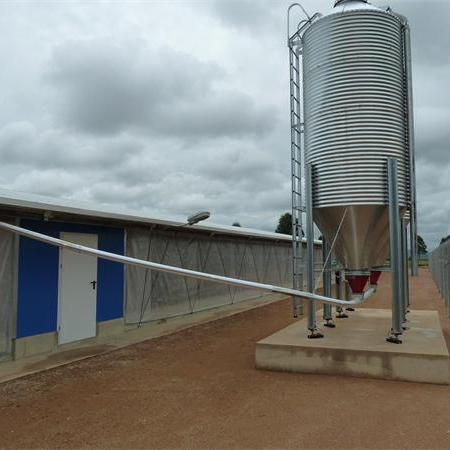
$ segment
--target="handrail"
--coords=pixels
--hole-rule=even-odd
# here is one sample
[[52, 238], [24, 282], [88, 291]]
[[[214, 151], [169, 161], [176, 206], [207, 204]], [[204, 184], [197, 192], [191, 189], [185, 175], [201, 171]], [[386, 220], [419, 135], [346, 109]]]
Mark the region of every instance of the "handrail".
[[[288, 7], [287, 14], [287, 43], [289, 47], [291, 44], [291, 40], [297, 35], [301, 39], [301, 33], [305, 27], [313, 22], [317, 18], [323, 16], [319, 13], [315, 13], [311, 17], [300, 3], [293, 3]], [[297, 26], [297, 31], [291, 35], [290, 32], [290, 17], [291, 9], [296, 6], [300, 8], [307, 18], [300, 21]]]

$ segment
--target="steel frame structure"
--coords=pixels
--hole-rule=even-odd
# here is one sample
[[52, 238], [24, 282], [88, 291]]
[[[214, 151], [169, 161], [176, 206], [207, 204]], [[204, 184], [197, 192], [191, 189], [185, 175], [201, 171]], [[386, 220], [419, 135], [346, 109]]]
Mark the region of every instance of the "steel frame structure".
[[[315, 291], [314, 274], [314, 255], [313, 250], [314, 232], [312, 166], [305, 163], [304, 146], [304, 136], [305, 126], [303, 114], [302, 43], [302, 37], [304, 30], [322, 15], [316, 13], [311, 18], [299, 3], [294, 3], [287, 10], [287, 40], [289, 49], [291, 142], [292, 214], [293, 270], [294, 289], [301, 285], [303, 279], [304, 259], [301, 246], [301, 237], [303, 233], [302, 213], [306, 213], [306, 239], [307, 243], [306, 260], [307, 290], [313, 295]], [[407, 249], [407, 222], [400, 217], [398, 194], [398, 173], [396, 158], [387, 158], [388, 192], [390, 234], [390, 254], [392, 314], [392, 326], [387, 341], [401, 344], [399, 337], [403, 331], [409, 306], [408, 260]], [[408, 118], [407, 145], [409, 156], [409, 195], [411, 263], [411, 275], [416, 276], [418, 272], [416, 210], [414, 132], [412, 98], [411, 57], [409, 27], [406, 19], [402, 18], [403, 30], [405, 78], [405, 112]], [[328, 243], [323, 239], [323, 285], [325, 296], [331, 296], [331, 268], [325, 254], [331, 252]], [[308, 301], [307, 326], [310, 333], [308, 338], [320, 338], [324, 336], [317, 326], [314, 301]], [[299, 22], [297, 29], [292, 35], [290, 31], [290, 12], [295, 5], [299, 7], [308, 18]], [[331, 311], [331, 303], [327, 303], [322, 311], [326, 326], [333, 326]], [[337, 286], [337, 298], [342, 296], [342, 273], [339, 273], [340, 282]], [[343, 312], [342, 305], [337, 305], [337, 318], [349, 317]], [[298, 300], [293, 296], [293, 311], [296, 318], [298, 311]], [[302, 177], [306, 182], [303, 196]], [[348, 306], [354, 301], [349, 299]]]
[[[291, 160], [291, 195], [292, 227], [292, 251], [293, 289], [303, 289], [303, 276], [305, 272], [305, 265], [302, 244], [302, 238], [304, 234], [303, 223], [303, 215], [306, 211], [304, 200], [305, 193], [302, 181], [304, 177], [304, 129], [302, 93], [303, 85], [301, 66], [302, 46], [302, 34], [306, 27], [319, 17], [318, 13], [310, 17], [300, 3], [294, 3], [288, 8], [287, 17], [287, 43], [289, 51], [290, 98]], [[307, 18], [299, 23], [294, 34], [290, 34], [290, 12], [295, 7], [300, 8]], [[297, 317], [298, 313], [303, 314], [303, 303], [299, 304], [298, 298], [293, 297], [293, 316]]]

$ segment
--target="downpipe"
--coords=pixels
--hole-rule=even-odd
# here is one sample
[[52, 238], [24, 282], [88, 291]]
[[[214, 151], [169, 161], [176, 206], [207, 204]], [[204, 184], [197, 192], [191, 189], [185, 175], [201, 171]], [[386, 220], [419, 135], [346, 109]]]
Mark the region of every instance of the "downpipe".
[[4, 222], [0, 222], [0, 229], [2, 229], [19, 235], [82, 254], [92, 255], [103, 259], [165, 273], [224, 284], [238, 286], [301, 298], [327, 304], [341, 306], [355, 306], [362, 303], [372, 296], [375, 291], [375, 288], [370, 288], [359, 297], [350, 301], [346, 300], [336, 299], [316, 294], [284, 287], [261, 283], [238, 279], [166, 265], [121, 255], [87, 247], [59, 239], [43, 234], [10, 224]]

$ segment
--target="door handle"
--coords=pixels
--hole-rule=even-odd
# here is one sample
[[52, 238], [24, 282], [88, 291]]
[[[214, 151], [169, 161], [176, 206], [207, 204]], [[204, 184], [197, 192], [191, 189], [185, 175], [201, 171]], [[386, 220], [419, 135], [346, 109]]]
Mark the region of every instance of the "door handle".
[[93, 286], [93, 290], [94, 290], [96, 289], [97, 281], [94, 280], [89, 283]]

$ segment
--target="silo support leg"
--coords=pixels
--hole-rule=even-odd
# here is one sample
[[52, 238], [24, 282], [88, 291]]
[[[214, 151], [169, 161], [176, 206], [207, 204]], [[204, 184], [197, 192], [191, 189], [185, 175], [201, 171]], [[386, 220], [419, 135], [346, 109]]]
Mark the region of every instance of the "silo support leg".
[[388, 170], [389, 206], [390, 244], [391, 283], [392, 319], [392, 327], [386, 341], [399, 344], [402, 342], [398, 337], [402, 334], [403, 300], [402, 287], [403, 281], [401, 235], [401, 225], [398, 196], [397, 165], [396, 159], [389, 157], [387, 166]]
[[[330, 246], [327, 240], [323, 236], [322, 241], [323, 269], [323, 294], [327, 297], [331, 297], [331, 263]], [[324, 325], [329, 328], [335, 328], [335, 324], [332, 319], [332, 306], [329, 304], [323, 304], [323, 318], [325, 322]]]
[[[345, 285], [345, 293], [346, 297], [345, 297], [347, 301], [350, 301], [352, 298], [352, 294], [350, 286], [346, 280]], [[346, 311], [350, 311], [350, 312], [354, 311], [354, 308], [352, 307], [346, 307]]]
[[[402, 262], [403, 284], [403, 316], [402, 318], [403, 322], [407, 322], [407, 316], [406, 316], [409, 311], [409, 280], [408, 271], [407, 236], [408, 236], [407, 229], [407, 225], [405, 219], [401, 219], [402, 239]], [[404, 325], [402, 329], [407, 329]]]
[[[307, 252], [307, 288], [308, 292], [314, 293], [315, 289], [314, 258], [314, 226], [313, 219], [312, 196], [312, 168], [310, 164], [305, 165], [306, 202], [306, 230]], [[314, 301], [308, 301], [308, 329], [310, 333], [307, 337], [311, 339], [322, 338], [324, 334], [317, 328]]]
[[[342, 295], [343, 289], [342, 290], [343, 283], [343, 272], [341, 271], [337, 271], [336, 274], [336, 298], [341, 299], [343, 298], [343, 293]], [[338, 306], [337, 309], [337, 313], [336, 318], [348, 318], [348, 316], [344, 311], [342, 307], [343, 306]]]

